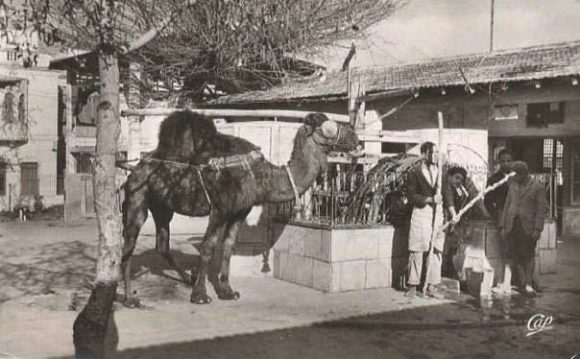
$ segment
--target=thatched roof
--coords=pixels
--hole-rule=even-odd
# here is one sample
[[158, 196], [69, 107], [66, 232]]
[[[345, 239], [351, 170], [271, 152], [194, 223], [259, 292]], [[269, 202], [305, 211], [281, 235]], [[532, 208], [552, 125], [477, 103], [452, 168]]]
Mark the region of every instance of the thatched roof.
[[[403, 90], [466, 85], [466, 79], [471, 85], [545, 79], [580, 75], [580, 40], [578, 41], [561, 43], [484, 53], [434, 59], [422, 62], [389, 67], [356, 69], [352, 73], [353, 82], [362, 84], [367, 93], [391, 93]], [[309, 99], [326, 99], [347, 96], [347, 72], [330, 72], [313, 79], [277, 86], [267, 90], [249, 92], [221, 97], [213, 101], [212, 104], [237, 104], [291, 102]], [[465, 75], [465, 80], [461, 72]]]

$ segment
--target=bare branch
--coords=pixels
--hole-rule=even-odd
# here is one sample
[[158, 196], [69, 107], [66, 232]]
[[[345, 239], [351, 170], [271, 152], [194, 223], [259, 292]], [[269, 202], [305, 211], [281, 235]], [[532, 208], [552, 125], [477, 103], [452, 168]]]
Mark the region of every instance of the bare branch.
[[[130, 52], [135, 51], [141, 48], [158, 36], [160, 32], [164, 30], [173, 20], [183, 12], [183, 8], [181, 7], [175, 11], [168, 16], [156, 26], [152, 28], [145, 33], [140, 37], [132, 42], [127, 48], [123, 48], [121, 52], [124, 54], [128, 54]], [[185, 5], [186, 8], [192, 6], [195, 2], [195, 0], [186, 0]]]

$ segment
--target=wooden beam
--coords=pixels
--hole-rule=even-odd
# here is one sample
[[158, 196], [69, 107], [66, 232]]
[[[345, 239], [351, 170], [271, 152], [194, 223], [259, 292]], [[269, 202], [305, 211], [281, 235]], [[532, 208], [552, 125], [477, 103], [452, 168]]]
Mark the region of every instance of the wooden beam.
[[357, 136], [358, 134], [360, 140], [368, 142], [380, 142], [403, 143], [417, 143], [421, 142], [421, 137], [414, 133], [406, 131], [392, 131], [385, 130], [381, 131], [357, 131]]
[[[271, 109], [259, 109], [255, 110], [241, 109], [214, 109], [208, 108], [198, 109], [176, 108], [146, 108], [144, 109], [128, 109], [121, 112], [121, 116], [167, 116], [176, 111], [188, 110], [208, 117], [218, 118], [225, 117], [254, 117], [261, 118], [265, 117], [278, 118], [284, 117], [289, 118], [303, 118], [314, 111], [279, 110]], [[341, 122], [349, 122], [349, 116], [347, 115], [332, 113], [324, 113], [329, 119]]]

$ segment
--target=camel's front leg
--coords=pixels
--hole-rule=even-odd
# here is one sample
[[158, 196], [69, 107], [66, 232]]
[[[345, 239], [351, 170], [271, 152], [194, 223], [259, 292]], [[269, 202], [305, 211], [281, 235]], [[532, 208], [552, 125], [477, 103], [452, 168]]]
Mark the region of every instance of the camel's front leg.
[[225, 237], [223, 244], [223, 251], [220, 270], [218, 290], [218, 298], [224, 300], [231, 300], [238, 299], [240, 296], [239, 292], [235, 291], [231, 288], [229, 280], [230, 270], [230, 260], [233, 253], [234, 246], [237, 239], [238, 231], [243, 223], [243, 219], [238, 219], [231, 223], [228, 228]]
[[[211, 215], [208, 227], [201, 245], [200, 255], [201, 259], [200, 269], [195, 282], [190, 299], [191, 302], [197, 304], [207, 304], [211, 303], [211, 299], [207, 294], [206, 285], [206, 281], [212, 256], [215, 250], [215, 247], [221, 237], [222, 238], [225, 230], [226, 222], [216, 219], [215, 215]], [[192, 277], [194, 275], [192, 270]]]

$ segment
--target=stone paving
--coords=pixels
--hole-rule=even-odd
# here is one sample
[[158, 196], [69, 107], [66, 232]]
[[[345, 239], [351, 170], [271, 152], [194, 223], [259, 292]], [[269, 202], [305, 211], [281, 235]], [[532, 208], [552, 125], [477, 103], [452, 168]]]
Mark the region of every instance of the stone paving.
[[[274, 279], [270, 276], [232, 277], [232, 285], [243, 294], [241, 300], [229, 302], [217, 300], [212, 288], [208, 289], [215, 302], [205, 306], [197, 306], [189, 303], [190, 287], [170, 278], [176, 275], [167, 269], [151, 267], [136, 279], [134, 285], [146, 309], [128, 309], [117, 305], [114, 317], [116, 332], [112, 330], [112, 341], [118, 341], [118, 350], [147, 346], [206, 339], [310, 325], [316, 323], [375, 313], [394, 311], [446, 303], [442, 301], [420, 299], [410, 302], [403, 294], [392, 289], [382, 289], [336, 293], [325, 293]], [[30, 224], [20, 227], [14, 225], [4, 226], [5, 237], [0, 240], [4, 248], [0, 256], [0, 272], [10, 271], [8, 276], [0, 277], [0, 287], [11, 289], [10, 296], [0, 305], [0, 356], [31, 358], [72, 355], [73, 351], [72, 338], [72, 324], [81, 305], [75, 305], [76, 297], [86, 297], [88, 291], [81, 289], [83, 282], [90, 280], [90, 271], [94, 261], [94, 223], [80, 223], [69, 227], [60, 225]], [[154, 246], [153, 238], [144, 236], [137, 249], [142, 261]], [[66, 277], [66, 273], [72, 271], [78, 275]], [[176, 249], [186, 244], [177, 242]], [[158, 260], [153, 252], [151, 261]], [[18, 281], [9, 281], [15, 277]]]

